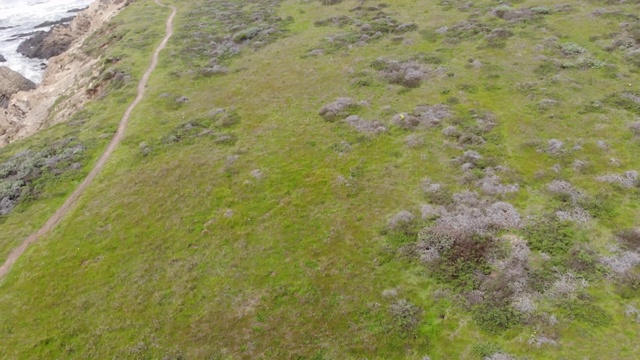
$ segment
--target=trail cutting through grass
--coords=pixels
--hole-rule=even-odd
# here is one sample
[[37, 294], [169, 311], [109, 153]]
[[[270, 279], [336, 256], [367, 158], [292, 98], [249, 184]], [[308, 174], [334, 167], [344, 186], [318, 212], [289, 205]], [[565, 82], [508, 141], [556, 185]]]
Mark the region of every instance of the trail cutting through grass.
[[157, 5], [170, 8], [172, 11], [167, 20], [165, 34], [164, 38], [154, 51], [151, 62], [137, 86], [137, 95], [133, 102], [129, 105], [119, 123], [118, 128], [110, 143], [88, 175], [63, 204], [56, 211], [39, 230], [29, 236], [16, 248], [11, 252], [6, 260], [0, 268], [0, 278], [4, 277], [13, 265], [32, 243], [36, 242], [40, 238], [54, 228], [55, 226], [68, 212], [103, 168], [117, 146], [123, 138], [132, 112], [137, 105], [141, 102], [144, 97], [147, 84], [151, 74], [155, 69], [158, 63], [159, 53], [165, 48], [168, 41], [173, 34], [173, 20], [178, 10], [174, 6], [161, 4], [158, 0], [154, 0]]

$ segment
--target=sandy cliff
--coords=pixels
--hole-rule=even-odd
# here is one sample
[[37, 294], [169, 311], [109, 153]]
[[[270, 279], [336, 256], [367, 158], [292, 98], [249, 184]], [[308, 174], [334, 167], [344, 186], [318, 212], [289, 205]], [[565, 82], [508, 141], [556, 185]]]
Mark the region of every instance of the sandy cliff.
[[89, 57], [81, 51], [80, 47], [89, 36], [115, 15], [131, 1], [125, 0], [97, 0], [85, 10], [79, 12], [75, 19], [67, 26], [55, 28], [52, 32], [49, 41], [55, 43], [72, 39], [69, 49], [63, 53], [49, 59], [49, 64], [42, 81], [35, 90], [18, 92], [11, 97], [7, 109], [0, 109], [0, 146], [4, 146], [11, 142], [28, 136], [44, 127], [61, 122], [69, 118], [72, 114], [81, 109], [88, 99], [87, 90], [95, 70], [94, 66], [99, 59]]

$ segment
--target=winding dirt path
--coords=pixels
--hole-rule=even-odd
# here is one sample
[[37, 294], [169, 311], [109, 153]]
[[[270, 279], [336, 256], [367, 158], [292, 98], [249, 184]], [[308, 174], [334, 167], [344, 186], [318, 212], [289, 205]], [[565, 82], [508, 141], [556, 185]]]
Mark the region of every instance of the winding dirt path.
[[137, 95], [134, 101], [129, 105], [119, 123], [118, 128], [110, 143], [88, 175], [69, 197], [62, 206], [57, 209], [56, 211], [39, 230], [32, 234], [21, 243], [21, 245], [14, 249], [0, 268], [0, 278], [4, 277], [8, 272], [12, 266], [25, 251], [29, 245], [35, 242], [41, 237], [53, 229], [56, 225], [68, 212], [103, 168], [117, 146], [122, 140], [132, 112], [135, 107], [140, 103], [145, 94], [145, 89], [151, 74], [157, 66], [158, 62], [159, 53], [165, 48], [168, 41], [173, 34], [173, 20], [178, 10], [173, 6], [160, 4], [159, 0], [154, 0], [156, 4], [162, 7], [170, 8], [172, 11], [168, 18], [167, 17], [165, 35], [162, 41], [156, 48], [153, 54], [151, 62], [143, 76], [138, 84], [137, 91]]

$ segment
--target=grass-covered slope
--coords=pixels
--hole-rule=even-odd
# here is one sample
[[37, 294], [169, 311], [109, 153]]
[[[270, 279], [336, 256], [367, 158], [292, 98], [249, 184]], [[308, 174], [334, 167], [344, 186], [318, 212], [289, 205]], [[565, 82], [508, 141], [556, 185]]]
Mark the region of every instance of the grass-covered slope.
[[[639, 195], [640, 105], [638, 7], [633, 3], [526, 1], [503, 6], [495, 2], [430, 1], [316, 1], [200, 0], [172, 2], [178, 9], [176, 32], [148, 86], [146, 98], [134, 112], [125, 140], [71, 214], [50, 234], [30, 248], [0, 283], [0, 353], [6, 358], [265, 358], [531, 359], [636, 358], [640, 328], [640, 274]], [[61, 204], [103, 150], [162, 34], [168, 12], [149, 1], [135, 1], [95, 37], [85, 51], [104, 59], [91, 105], [68, 121], [0, 152], [1, 209], [0, 252], [3, 258]]]

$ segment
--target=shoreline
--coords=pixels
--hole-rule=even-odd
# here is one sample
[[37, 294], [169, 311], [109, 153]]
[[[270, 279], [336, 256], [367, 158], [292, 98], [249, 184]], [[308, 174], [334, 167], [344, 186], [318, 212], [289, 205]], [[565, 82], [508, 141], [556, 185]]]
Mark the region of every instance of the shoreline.
[[[0, 148], [12, 142], [29, 136], [43, 128], [64, 121], [81, 109], [90, 98], [86, 91], [90, 83], [95, 65], [99, 59], [89, 57], [80, 49], [87, 38], [121, 11], [130, 2], [123, 0], [94, 0], [86, 10], [78, 12], [75, 18], [67, 25], [62, 28], [53, 27], [49, 36], [53, 37], [50, 41], [55, 42], [55, 36], [73, 38], [67, 50], [49, 59], [41, 81], [34, 90], [18, 92], [11, 95], [7, 109], [0, 109]], [[50, 113], [55, 103], [55, 114]]]

